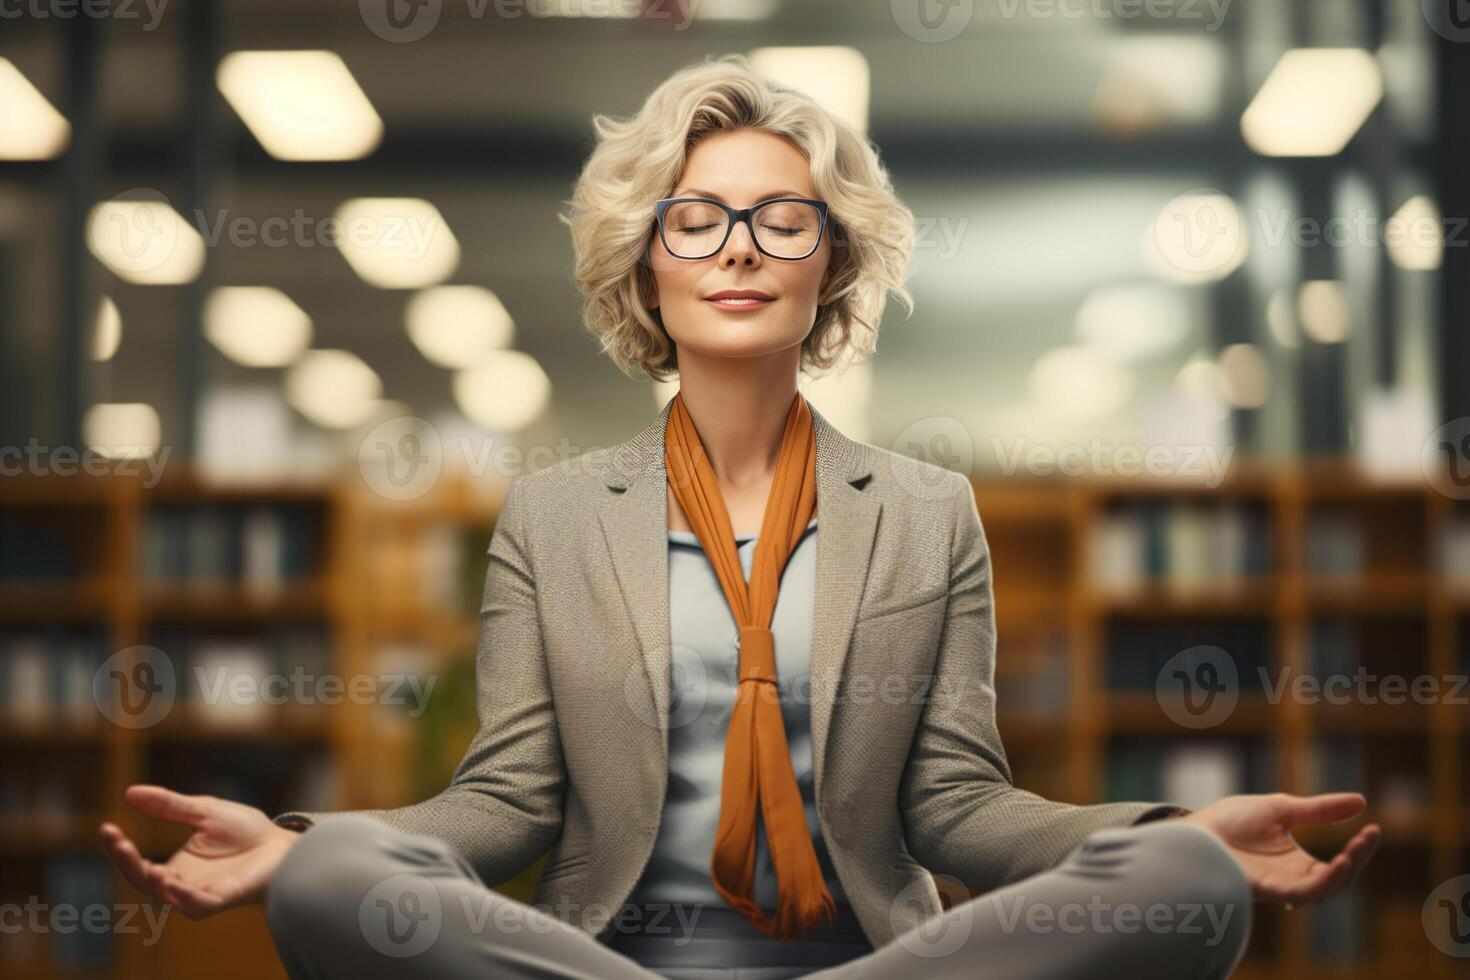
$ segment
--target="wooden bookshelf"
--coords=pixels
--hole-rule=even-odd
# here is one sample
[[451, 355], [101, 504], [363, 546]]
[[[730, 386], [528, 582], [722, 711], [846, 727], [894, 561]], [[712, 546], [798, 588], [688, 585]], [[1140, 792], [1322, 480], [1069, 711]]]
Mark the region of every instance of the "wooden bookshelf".
[[[1381, 483], [1358, 471], [1350, 462], [1329, 460], [1274, 467], [1257, 464], [1238, 466], [1218, 488], [1165, 480], [972, 479], [993, 562], [998, 638], [999, 727], [1019, 785], [1081, 804], [1106, 801], [1109, 767], [1123, 744], [1232, 740], [1253, 743], [1270, 768], [1264, 788], [1306, 793], [1329, 789], [1366, 791], [1372, 819], [1384, 824], [1384, 843], [1360, 885], [1368, 896], [1360, 955], [1330, 960], [1315, 950], [1312, 910], [1259, 906], [1252, 946], [1238, 977], [1446, 977], [1466, 975], [1465, 963], [1435, 951], [1416, 921], [1421, 904], [1439, 883], [1470, 871], [1470, 791], [1465, 788], [1470, 749], [1470, 710], [1443, 697], [1431, 704], [1306, 704], [1286, 695], [1274, 701], [1242, 684], [1238, 703], [1227, 719], [1203, 732], [1181, 725], [1164, 712], [1156, 691], [1114, 690], [1108, 684], [1110, 645], [1120, 628], [1165, 634], [1195, 623], [1198, 644], [1235, 626], [1256, 628], [1272, 671], [1312, 672], [1313, 624], [1345, 621], [1376, 672], [1454, 679], [1470, 670], [1470, 583], [1447, 576], [1438, 566], [1436, 546], [1453, 520], [1470, 520], [1470, 504], [1445, 499], [1425, 481]], [[1092, 567], [1097, 527], [1111, 510], [1145, 502], [1170, 507], [1224, 503], [1255, 510], [1266, 524], [1270, 560], [1263, 573], [1175, 584], [1166, 577], [1121, 588], [1101, 584]], [[1007, 695], [1024, 687], [1038, 634], [1064, 637], [1067, 698], [1050, 712], [1027, 709], [1012, 730]], [[1333, 574], [1313, 566], [1308, 553], [1312, 522], [1323, 515], [1362, 522], [1361, 563], [1352, 574]], [[1313, 786], [1313, 745], [1324, 738], [1366, 747], [1366, 785]], [[1304, 846], [1330, 852], [1364, 821], [1346, 827], [1297, 833]], [[1388, 799], [1381, 790], [1406, 779], [1423, 785], [1422, 801]]]
[[[1271, 787], [1305, 793], [1311, 784], [1315, 743], [1340, 738], [1368, 747], [1366, 786], [1371, 798], [1386, 777], [1420, 779], [1425, 797], [1372, 814], [1385, 825], [1385, 842], [1366, 883], [1375, 891], [1364, 921], [1362, 957], [1326, 964], [1314, 952], [1311, 910], [1261, 909], [1243, 978], [1457, 976], [1462, 965], [1432, 950], [1405, 912], [1440, 882], [1470, 871], [1469, 711], [1444, 702], [1427, 706], [1275, 704], [1248, 689], [1226, 721], [1204, 733], [1177, 725], [1151, 691], [1109, 687], [1110, 656], [1121, 629], [1140, 635], [1196, 630], [1258, 636], [1273, 669], [1311, 670], [1313, 623], [1340, 620], [1373, 644], [1396, 640], [1374, 663], [1444, 677], [1470, 670], [1470, 583], [1441, 574], [1435, 549], [1451, 522], [1470, 519], [1470, 504], [1444, 499], [1426, 484], [1377, 484], [1340, 462], [1279, 467], [1240, 465], [1218, 488], [1165, 481], [974, 479], [974, 490], [992, 554], [999, 638], [1000, 727], [1018, 784], [1053, 798], [1086, 804], [1107, 799], [1111, 768], [1127, 747], [1205, 738], [1252, 745], [1270, 766]], [[36, 626], [100, 629], [109, 652], [148, 643], [159, 623], [188, 635], [256, 633], [314, 624], [328, 637], [332, 673], [372, 674], [384, 649], [413, 649], [435, 670], [471, 656], [478, 633], [477, 600], [500, 497], [478, 482], [447, 476], [427, 496], [401, 503], [375, 496], [354, 471], [322, 482], [220, 487], [174, 465], [158, 487], [145, 488], [137, 478], [24, 478], [0, 483], [0, 512], [51, 520], [87, 531], [76, 574], [70, 580], [4, 584], [0, 591], [0, 633]], [[18, 883], [56, 853], [104, 854], [94, 828], [101, 818], [120, 823], [160, 859], [181, 842], [177, 834], [149, 834], [120, 801], [125, 785], [193, 778], [214, 753], [253, 752], [280, 765], [269, 772], [283, 809], [305, 776], [296, 766], [314, 754], [331, 761], [333, 808], [392, 807], [427, 796], [412, 774], [423, 756], [414, 725], [367, 706], [349, 704], [273, 717], [267, 726], [221, 727], [182, 713], [148, 729], [47, 724], [0, 727], [8, 758], [46, 757], [90, 782], [76, 827], [48, 838], [5, 833], [0, 866], [17, 869]], [[310, 510], [318, 548], [311, 573], [266, 596], [219, 582], [206, 587], [145, 581], [139, 567], [150, 507], [283, 505]], [[1249, 576], [1103, 587], [1093, 573], [1096, 528], [1117, 508], [1180, 503], [1205, 507], [1227, 502], [1263, 516], [1268, 532], [1269, 567]], [[155, 947], [118, 935], [113, 962], [96, 975], [127, 978], [192, 978], [206, 952], [225, 977], [283, 977], [258, 909], [193, 922], [175, 914]], [[1320, 513], [1366, 521], [1361, 568], [1354, 576], [1326, 574], [1309, 563], [1309, 528]], [[440, 765], [454, 766], [473, 732], [472, 725], [428, 748]], [[60, 975], [45, 958], [0, 970], [16, 977]], [[526, 898], [540, 862], [501, 890]], [[1332, 847], [1348, 830], [1302, 835], [1307, 846]], [[134, 901], [132, 890], [115, 876], [112, 901]], [[460, 542], [458, 558], [444, 559], [444, 540]]]

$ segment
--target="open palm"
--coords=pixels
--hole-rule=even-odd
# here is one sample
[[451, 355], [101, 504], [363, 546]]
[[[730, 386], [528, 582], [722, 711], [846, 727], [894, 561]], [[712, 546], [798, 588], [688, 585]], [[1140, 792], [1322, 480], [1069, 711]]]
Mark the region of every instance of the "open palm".
[[187, 824], [194, 830], [186, 841], [166, 862], [152, 862], [143, 857], [135, 843], [116, 825], [105, 821], [100, 828], [113, 861], [133, 887], [183, 911], [192, 920], [226, 909], [260, 900], [272, 875], [298, 834], [274, 824], [260, 809], [206, 795], [184, 795], [159, 786], [136, 784], [125, 789], [124, 801], [146, 816]]
[[1203, 824], [1218, 834], [1243, 868], [1257, 900], [1298, 904], [1323, 900], [1350, 884], [1368, 863], [1382, 835], [1377, 824], [1365, 825], [1330, 861], [1321, 861], [1303, 849], [1289, 833], [1293, 826], [1344, 822], [1360, 814], [1366, 805], [1363, 795], [1355, 793], [1332, 793], [1303, 797], [1283, 793], [1229, 796], [1182, 819]]

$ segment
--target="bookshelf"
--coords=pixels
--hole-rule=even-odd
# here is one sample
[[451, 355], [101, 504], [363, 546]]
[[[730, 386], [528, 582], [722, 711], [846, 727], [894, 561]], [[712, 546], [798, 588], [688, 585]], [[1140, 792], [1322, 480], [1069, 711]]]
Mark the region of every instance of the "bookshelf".
[[[1470, 741], [1469, 689], [1452, 698], [1455, 679], [1470, 672], [1470, 505], [1443, 497], [1426, 482], [1376, 482], [1344, 460], [1278, 466], [1238, 465], [1217, 488], [1162, 480], [972, 480], [992, 554], [997, 609], [1000, 728], [1019, 785], [1074, 803], [1137, 798], [1187, 799], [1190, 793], [1357, 790], [1369, 795], [1370, 817], [1385, 827], [1379, 853], [1359, 883], [1339, 900], [1306, 910], [1261, 906], [1241, 977], [1452, 977], [1470, 972], [1427, 942], [1419, 910], [1438, 884], [1470, 871], [1470, 794], [1463, 788]], [[1237, 702], [1225, 717], [1199, 727], [1167, 709], [1158, 677], [1172, 657], [1208, 645], [1226, 651], [1236, 670]], [[1066, 698], [1048, 683], [1050, 711], [1035, 710], [1035, 675], [1050, 671], [1060, 634]], [[1361, 822], [1296, 835], [1309, 850], [1331, 851]], [[1399, 689], [1381, 679], [1393, 675], [1438, 681], [1438, 688]], [[1343, 676], [1350, 684], [1313, 688], [1312, 681]]]
[[[1218, 488], [1159, 481], [973, 479], [993, 562], [999, 646], [1000, 727], [1018, 784], [1054, 799], [1083, 803], [1180, 791], [1365, 789], [1386, 837], [1362, 888], [1328, 908], [1262, 910], [1240, 978], [1462, 976], [1464, 965], [1432, 950], [1418, 917], [1434, 885], [1470, 871], [1470, 793], [1461, 786], [1470, 756], [1470, 712], [1453, 704], [1311, 704], [1268, 696], [1279, 672], [1338, 672], [1360, 662], [1373, 672], [1449, 677], [1470, 672], [1470, 503], [1446, 499], [1425, 484], [1376, 484], [1339, 461], [1285, 466], [1239, 465]], [[484, 481], [445, 476], [428, 496], [400, 503], [373, 496], [355, 471], [314, 484], [217, 487], [175, 464], [156, 488], [128, 476], [13, 478], [0, 484], [0, 664], [10, 685], [16, 641], [40, 637], [47, 690], [77, 693], [65, 664], [149, 644], [177, 655], [181, 672], [223, 662], [277, 670], [298, 663], [346, 676], [471, 671], [487, 547], [501, 495]], [[94, 829], [102, 818], [120, 823], [159, 859], [181, 843], [181, 836], [150, 835], [120, 802], [123, 787], [142, 780], [244, 800], [266, 809], [391, 807], [429, 796], [447, 779], [473, 732], [473, 711], [416, 719], [400, 706], [348, 703], [243, 710], [230, 723], [193, 710], [183, 696], [164, 721], [135, 730], [57, 705], [1, 724], [0, 902], [31, 894], [102, 895], [101, 902], [134, 902], [132, 890], [111, 872]], [[191, 978], [206, 955], [222, 977], [283, 977], [259, 910], [239, 910], [196, 923], [173, 914], [159, 943], [119, 934], [60, 958], [49, 940], [26, 945], [0, 936], [0, 975], [22, 977]], [[1160, 700], [1153, 680], [1169, 657], [1199, 644], [1228, 650], [1240, 674], [1239, 700], [1226, 718], [1204, 729], [1182, 725]], [[198, 513], [202, 556], [170, 539], [170, 527], [189, 529]], [[527, 898], [541, 862], [500, 890]], [[1301, 836], [1308, 846], [1329, 848], [1355, 828]], [[271, 532], [270, 511], [286, 514]]]

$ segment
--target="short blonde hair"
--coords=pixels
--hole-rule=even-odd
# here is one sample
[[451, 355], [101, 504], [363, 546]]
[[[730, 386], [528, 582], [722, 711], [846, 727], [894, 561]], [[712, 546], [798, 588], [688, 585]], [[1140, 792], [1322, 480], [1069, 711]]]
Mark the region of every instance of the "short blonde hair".
[[874, 145], [807, 95], [781, 87], [751, 69], [744, 55], [730, 54], [684, 67], [659, 85], [632, 118], [592, 116], [597, 142], [559, 219], [569, 225], [575, 254], [574, 276], [583, 297], [584, 324], [624, 373], [636, 378], [635, 365], [657, 380], [669, 380], [677, 371], [677, 348], [662, 325], [661, 312], [647, 308], [655, 280], [645, 257], [654, 236], [654, 202], [669, 195], [683, 173], [688, 153], [705, 135], [751, 127], [786, 138], [808, 159], [816, 195], [828, 204], [832, 255], [812, 329], [803, 343], [802, 365], [824, 370], [840, 362], [863, 360], [875, 350], [879, 322], [890, 291], [913, 313], [913, 299], [905, 284], [915, 239], [914, 214], [897, 199]]

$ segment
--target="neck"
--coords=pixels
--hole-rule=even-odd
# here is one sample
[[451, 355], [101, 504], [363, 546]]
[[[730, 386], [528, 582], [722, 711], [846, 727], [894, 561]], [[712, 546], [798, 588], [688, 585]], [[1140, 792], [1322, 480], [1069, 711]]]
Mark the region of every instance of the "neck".
[[734, 359], [688, 356], [680, 350], [680, 395], [696, 428], [713, 471], [722, 484], [737, 489], [768, 482], [776, 468], [787, 418], [797, 395], [798, 348], [766, 357]]

